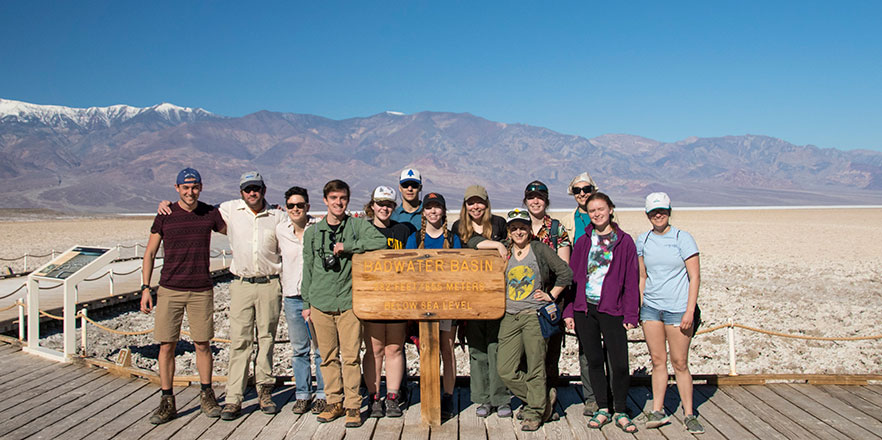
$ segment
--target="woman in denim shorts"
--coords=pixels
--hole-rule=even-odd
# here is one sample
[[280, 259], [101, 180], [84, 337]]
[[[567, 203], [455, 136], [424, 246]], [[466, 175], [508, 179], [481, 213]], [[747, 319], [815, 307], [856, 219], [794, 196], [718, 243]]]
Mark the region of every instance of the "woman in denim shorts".
[[652, 411], [647, 417], [646, 427], [657, 428], [667, 423], [669, 418], [664, 412], [663, 406], [668, 377], [667, 362], [667, 351], [669, 351], [678, 389], [685, 413], [684, 424], [690, 433], [700, 433], [704, 431], [693, 412], [693, 390], [692, 377], [688, 367], [688, 350], [694, 331], [693, 317], [696, 308], [700, 279], [699, 251], [691, 235], [670, 225], [671, 204], [669, 196], [664, 193], [653, 193], [646, 197], [645, 211], [652, 226], [651, 230], [640, 235], [636, 243], [640, 276], [641, 307], [640, 318], [652, 363], [652, 388], [653, 398]]

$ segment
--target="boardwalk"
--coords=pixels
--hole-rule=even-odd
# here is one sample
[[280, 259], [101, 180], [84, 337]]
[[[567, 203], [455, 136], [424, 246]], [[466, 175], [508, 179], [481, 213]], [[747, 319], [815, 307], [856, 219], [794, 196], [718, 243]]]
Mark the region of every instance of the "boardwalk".
[[[297, 416], [290, 411], [294, 392], [291, 387], [279, 387], [274, 394], [274, 400], [282, 406], [282, 411], [274, 416], [264, 415], [258, 410], [253, 388], [244, 403], [243, 416], [232, 422], [206, 418], [198, 412], [198, 387], [177, 388], [178, 419], [161, 426], [150, 425], [146, 420], [157, 404], [158, 387], [144, 380], [119, 378], [101, 369], [78, 365], [56, 363], [22, 353], [17, 347], [0, 342], [0, 439], [262, 439], [408, 439], [488, 438], [501, 439], [550, 438], [559, 439], [620, 439], [633, 437], [608, 424], [600, 431], [587, 429], [578, 387], [561, 388], [557, 410], [562, 419], [547, 424], [535, 433], [522, 433], [514, 419], [477, 418], [467, 388], [457, 387], [456, 397], [458, 416], [432, 432], [420, 427], [418, 387], [412, 387], [411, 405], [402, 418], [368, 419], [360, 429], [346, 429], [341, 419], [329, 424], [318, 424], [312, 415]], [[738, 386], [697, 386], [695, 400], [707, 431], [701, 438], [752, 439], [790, 438], [821, 439], [879, 439], [882, 434], [882, 385], [853, 386], [775, 384]], [[635, 420], [640, 428], [636, 438], [655, 439], [692, 438], [682, 428], [681, 415], [677, 414], [672, 424], [657, 430], [644, 429], [642, 417]], [[649, 390], [644, 387], [633, 387], [629, 397], [632, 413], [637, 414], [648, 405]], [[665, 403], [668, 412], [674, 412], [680, 402], [672, 388]]]

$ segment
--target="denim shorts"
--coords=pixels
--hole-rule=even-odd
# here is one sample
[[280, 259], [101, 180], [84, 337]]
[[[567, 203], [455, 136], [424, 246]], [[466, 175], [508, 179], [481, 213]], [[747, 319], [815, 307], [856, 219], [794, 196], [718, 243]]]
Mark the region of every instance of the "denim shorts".
[[640, 321], [661, 321], [668, 325], [680, 325], [682, 319], [685, 312], [671, 312], [658, 310], [649, 306], [643, 305], [640, 311]]

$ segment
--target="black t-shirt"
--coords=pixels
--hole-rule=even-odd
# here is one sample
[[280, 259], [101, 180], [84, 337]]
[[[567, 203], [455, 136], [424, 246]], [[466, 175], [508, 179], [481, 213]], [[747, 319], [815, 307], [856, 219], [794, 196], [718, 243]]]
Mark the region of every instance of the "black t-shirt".
[[408, 238], [411, 233], [411, 228], [408, 224], [391, 221], [389, 228], [377, 228], [387, 239], [387, 249], [404, 249]]
[[[506, 222], [504, 218], [492, 214], [490, 224], [491, 222], [492, 230], [490, 240], [497, 241], [501, 241], [505, 239], [507, 235], [506, 228]], [[459, 233], [459, 228], [460, 220], [453, 222], [452, 231], [458, 235]], [[466, 241], [460, 237], [464, 247], [466, 246]]]

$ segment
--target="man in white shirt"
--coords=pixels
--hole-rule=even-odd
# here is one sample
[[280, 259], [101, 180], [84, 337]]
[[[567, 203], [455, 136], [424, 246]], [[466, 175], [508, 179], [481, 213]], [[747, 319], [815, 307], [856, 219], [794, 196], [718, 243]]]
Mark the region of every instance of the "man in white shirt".
[[[276, 227], [276, 233], [282, 257], [282, 271], [281, 275], [284, 309], [292, 351], [292, 367], [295, 383], [295, 402], [292, 409], [295, 414], [303, 414], [312, 409], [312, 414], [319, 414], [324, 410], [326, 403], [323, 380], [320, 367], [322, 360], [315, 338], [315, 333], [311, 323], [304, 320], [302, 316], [303, 304], [301, 293], [301, 284], [303, 272], [303, 236], [306, 229], [315, 220], [308, 215], [310, 206], [307, 189], [295, 186], [285, 192], [286, 208], [289, 221], [279, 223]], [[310, 347], [314, 352], [314, 360], [316, 380], [316, 388], [312, 387], [312, 377], [310, 361]], [[315, 392], [315, 402], [313, 403], [313, 392]]]

